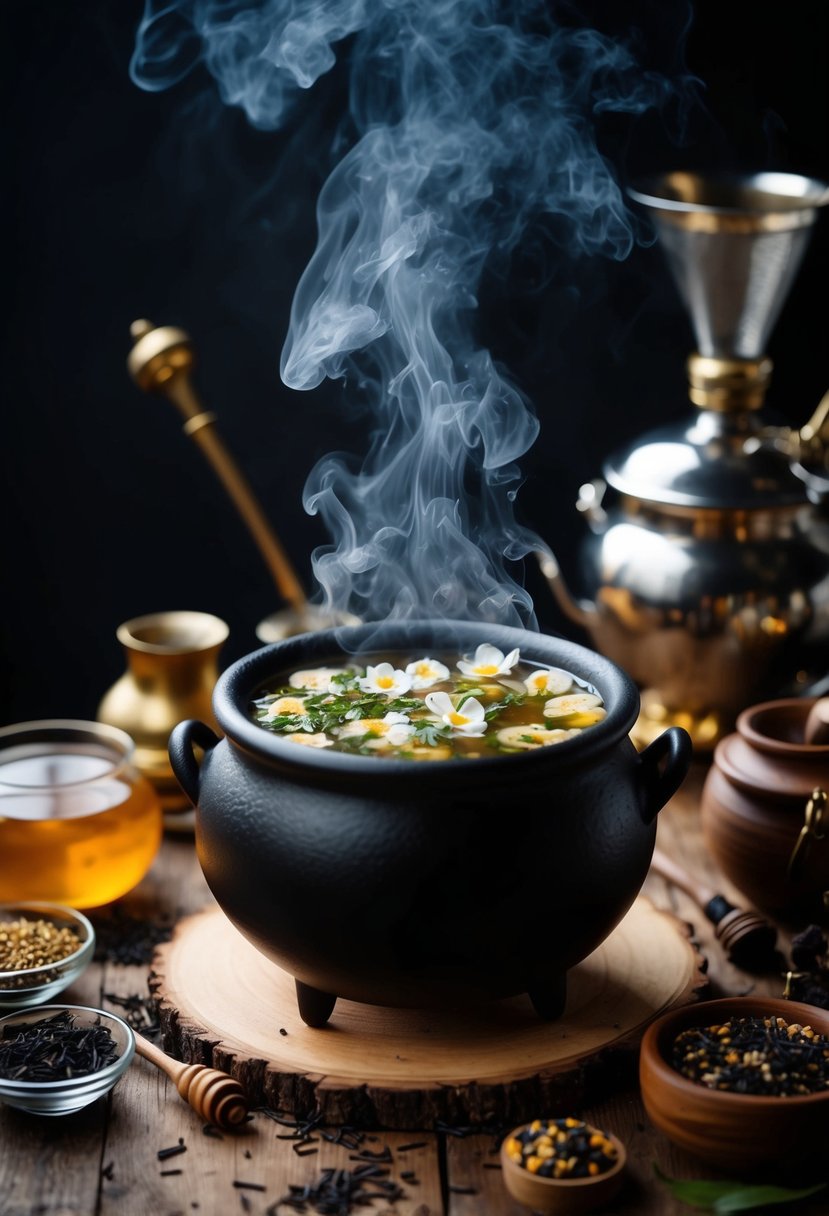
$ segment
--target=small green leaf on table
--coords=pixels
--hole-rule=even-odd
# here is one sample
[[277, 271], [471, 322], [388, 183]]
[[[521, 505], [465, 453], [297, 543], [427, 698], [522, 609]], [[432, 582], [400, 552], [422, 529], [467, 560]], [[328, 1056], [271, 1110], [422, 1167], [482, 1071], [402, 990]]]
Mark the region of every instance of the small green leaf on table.
[[793, 1203], [814, 1195], [825, 1189], [829, 1184], [822, 1183], [799, 1189], [768, 1185], [757, 1185], [738, 1181], [678, 1180], [668, 1177], [655, 1165], [655, 1173], [668, 1187], [675, 1198], [695, 1208], [714, 1212], [719, 1216], [727, 1216], [731, 1213], [757, 1210], [783, 1203]]

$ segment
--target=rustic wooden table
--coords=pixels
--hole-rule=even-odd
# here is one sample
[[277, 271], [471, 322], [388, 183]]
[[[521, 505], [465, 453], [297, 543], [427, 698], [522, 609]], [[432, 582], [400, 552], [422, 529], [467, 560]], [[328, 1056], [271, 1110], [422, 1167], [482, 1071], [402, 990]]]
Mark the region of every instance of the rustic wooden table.
[[[273, 1216], [292, 1210], [274, 1205], [290, 1186], [312, 1182], [325, 1167], [356, 1168], [347, 1148], [319, 1139], [307, 1156], [297, 1155], [285, 1129], [258, 1111], [239, 1134], [206, 1135], [198, 1117], [179, 1099], [171, 1083], [152, 1066], [138, 1058], [112, 1094], [80, 1113], [59, 1119], [35, 1118], [7, 1108], [0, 1109], [0, 1216], [223, 1216], [236, 1213]], [[491, 1134], [456, 1135], [432, 1132], [381, 1132], [363, 1145], [372, 1152], [391, 1149], [392, 1173], [406, 1193], [392, 1206], [382, 1201], [367, 1209], [386, 1216], [520, 1216], [525, 1210], [512, 1201], [503, 1185]], [[674, 1200], [655, 1174], [655, 1165], [670, 1177], [690, 1179], [722, 1176], [676, 1149], [649, 1125], [637, 1090], [609, 1092], [603, 1101], [575, 1113], [615, 1133], [628, 1145], [629, 1167], [625, 1187], [611, 1209], [620, 1216], [670, 1216], [692, 1210]], [[168, 838], [148, 878], [122, 903], [131, 916], [174, 919], [205, 906], [211, 899], [197, 864], [191, 839]], [[688, 898], [651, 874], [644, 889], [654, 902], [693, 924], [698, 942], [709, 963], [710, 996], [755, 993], [781, 994], [784, 977], [775, 974], [758, 980], [726, 962], [706, 920]], [[702, 845], [697, 801], [704, 770], [693, 771], [684, 789], [660, 815], [659, 842], [663, 850], [737, 902], [745, 902], [715, 873]], [[108, 995], [147, 994], [147, 967], [95, 964], [62, 999], [121, 1011]], [[825, 1196], [797, 1207], [806, 1216], [828, 1211]], [[181, 1137], [187, 1151], [165, 1161], [158, 1158], [158, 1150], [177, 1144]], [[414, 1143], [422, 1146], [400, 1152], [400, 1146]]]

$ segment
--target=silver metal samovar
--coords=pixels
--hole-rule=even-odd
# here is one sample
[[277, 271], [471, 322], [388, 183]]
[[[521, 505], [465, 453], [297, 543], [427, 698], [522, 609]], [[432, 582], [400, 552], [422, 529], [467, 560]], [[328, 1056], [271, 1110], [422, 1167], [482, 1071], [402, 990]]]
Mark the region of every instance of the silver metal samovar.
[[582, 487], [577, 505], [592, 530], [581, 554], [588, 599], [572, 598], [551, 553], [538, 558], [561, 608], [589, 632], [597, 648], [625, 667], [644, 689], [637, 735], [645, 742], [672, 722], [688, 728], [698, 749], [711, 748], [746, 705], [829, 672], [829, 450], [829, 393], [802, 430], [769, 426], [760, 412], [773, 365], [763, 351], [802, 257], [820, 207], [829, 202], [829, 186], [791, 174], [766, 173], [746, 178], [706, 178], [684, 172], [644, 182], [631, 196], [652, 210], [660, 239], [693, 322], [698, 349], [688, 360], [690, 397], [697, 411], [681, 422], [647, 434], [608, 460], [602, 478]]

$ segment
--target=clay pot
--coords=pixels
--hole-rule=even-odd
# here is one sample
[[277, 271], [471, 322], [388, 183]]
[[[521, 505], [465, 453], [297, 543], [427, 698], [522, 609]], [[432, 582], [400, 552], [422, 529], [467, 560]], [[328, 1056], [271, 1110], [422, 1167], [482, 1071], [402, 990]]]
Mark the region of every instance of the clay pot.
[[[301, 1016], [312, 1026], [325, 1023], [338, 995], [362, 1002], [402, 1006], [447, 1005], [528, 993], [542, 1016], [557, 1016], [564, 1004], [566, 971], [598, 947], [630, 907], [646, 875], [653, 850], [656, 815], [684, 778], [690, 759], [690, 739], [678, 728], [669, 729], [640, 755], [627, 737], [640, 705], [634, 683], [609, 660], [578, 645], [520, 630], [473, 623], [437, 622], [362, 626], [294, 637], [242, 659], [223, 673], [214, 695], [214, 713], [226, 737], [221, 742], [201, 723], [181, 723], [170, 737], [173, 770], [197, 808], [197, 852], [208, 883], [226, 914], [258, 949], [296, 977]], [[284, 672], [333, 663], [350, 654], [473, 650], [481, 641], [520, 651], [527, 660], [564, 668], [602, 692], [608, 716], [578, 737], [522, 755], [427, 763], [375, 758], [299, 746], [259, 727], [248, 714], [253, 696]], [[532, 927], [549, 926], [541, 952]], [[193, 745], [206, 750], [200, 764]]]
[[[737, 720], [737, 731], [719, 742], [702, 794], [702, 827], [707, 848], [727, 878], [757, 906], [781, 913], [827, 916], [822, 893], [829, 890], [829, 818], [824, 800], [811, 798], [816, 790], [829, 791], [829, 744], [804, 743], [805, 724], [816, 701], [802, 698], [761, 703], [743, 712]], [[810, 829], [805, 835], [794, 866], [789, 865], [806, 820], [811, 800]]]
[[739, 997], [706, 1002], [670, 1011], [654, 1022], [645, 1033], [640, 1050], [640, 1082], [644, 1106], [651, 1122], [679, 1147], [727, 1172], [730, 1177], [747, 1176], [748, 1170], [784, 1176], [801, 1168], [809, 1174], [822, 1166], [829, 1127], [829, 1090], [809, 1095], [785, 1097], [750, 1095], [714, 1090], [683, 1077], [669, 1062], [672, 1046], [680, 1032], [691, 1027], [719, 1024], [732, 1017], [783, 1017], [788, 1024], [797, 1023], [825, 1036], [829, 1035], [829, 1012], [807, 1005], [782, 999]]

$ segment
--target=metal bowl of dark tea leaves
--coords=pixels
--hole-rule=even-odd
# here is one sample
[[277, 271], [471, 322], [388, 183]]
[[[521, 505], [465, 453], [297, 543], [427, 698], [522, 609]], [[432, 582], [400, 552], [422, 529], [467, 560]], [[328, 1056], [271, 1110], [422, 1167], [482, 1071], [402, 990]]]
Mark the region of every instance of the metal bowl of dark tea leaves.
[[0, 1102], [32, 1114], [55, 1116], [76, 1112], [109, 1092], [128, 1068], [135, 1051], [135, 1036], [127, 1023], [115, 1015], [88, 1006], [52, 1005], [17, 1012], [0, 1019]]

